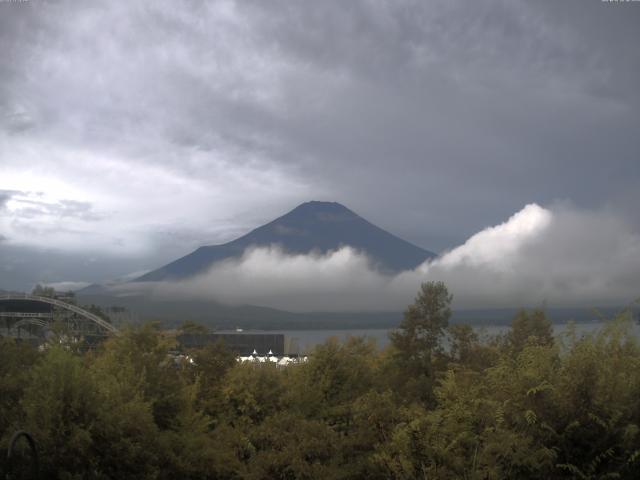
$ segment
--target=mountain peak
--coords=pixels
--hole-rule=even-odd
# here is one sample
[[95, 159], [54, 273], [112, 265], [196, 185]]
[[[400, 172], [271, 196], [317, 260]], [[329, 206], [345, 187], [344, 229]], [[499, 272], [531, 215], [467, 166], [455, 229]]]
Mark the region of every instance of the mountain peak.
[[290, 213], [297, 212], [297, 211], [304, 212], [315, 212], [319, 211], [338, 212], [345, 212], [354, 213], [343, 205], [337, 202], [321, 201], [313, 200], [301, 204], [294, 208]]
[[327, 253], [345, 246], [349, 246], [367, 255], [375, 267], [384, 272], [396, 272], [416, 267], [435, 254], [407, 242], [372, 224], [340, 203], [321, 201], [311, 201], [299, 205], [289, 212], [273, 221], [255, 229], [243, 236], [226, 244], [201, 247], [190, 254], [141, 277], [137, 281], [156, 281], [168, 279], [178, 279], [204, 272], [216, 262], [232, 258], [240, 258], [247, 249], [257, 247], [269, 247], [276, 245], [289, 254], [307, 254], [311, 252]]
[[299, 205], [295, 208], [339, 208], [347, 210], [345, 206], [337, 202], [329, 201], [314, 200], [310, 200]]
[[326, 221], [345, 221], [349, 219], [360, 218], [358, 215], [343, 205], [337, 202], [315, 201], [309, 201], [299, 205], [289, 212], [270, 223], [280, 223], [317, 221], [321, 222]]

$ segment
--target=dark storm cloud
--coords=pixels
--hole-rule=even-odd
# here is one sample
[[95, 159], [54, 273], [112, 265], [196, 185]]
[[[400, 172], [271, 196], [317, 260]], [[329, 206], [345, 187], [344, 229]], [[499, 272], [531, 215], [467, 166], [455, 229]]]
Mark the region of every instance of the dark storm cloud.
[[[292, 108], [283, 131], [301, 151], [314, 154], [310, 169], [338, 185], [336, 194], [373, 219], [431, 246], [429, 238], [445, 229], [446, 241], [494, 222], [531, 200], [546, 202], [565, 197], [590, 207], [601, 203], [618, 189], [635, 189], [640, 171], [638, 137], [632, 133], [637, 122], [638, 76], [637, 29], [617, 29], [621, 22], [627, 27], [639, 19], [640, 10], [613, 10], [593, 2], [561, 2], [574, 17], [558, 16], [558, 7], [518, 2], [412, 3], [403, 1], [403, 5], [319, 2], [299, 8], [275, 8], [256, 2], [265, 36], [308, 68], [288, 79], [302, 109]], [[387, 194], [384, 204], [371, 202], [372, 192], [381, 189]], [[593, 32], [615, 31], [609, 39]]]
[[[67, 250], [85, 247], [148, 259], [143, 268], [154, 268], [160, 251], [167, 261], [201, 244], [223, 242], [309, 199], [338, 200], [373, 222], [424, 247], [436, 251], [452, 247], [488, 225], [497, 224], [532, 201], [548, 206], [567, 199], [580, 208], [615, 211], [638, 225], [629, 202], [640, 192], [640, 140], [637, 135], [640, 74], [640, 5], [585, 1], [489, 1], [485, 2], [385, 1], [262, 2], [258, 1], [176, 2], [167, 1], [90, 3], [54, 2], [0, 3], [0, 188], [46, 192], [38, 211], [5, 208], [0, 227], [15, 245], [51, 246]], [[81, 233], [52, 235], [53, 227], [86, 233], [83, 242], [75, 240]]]

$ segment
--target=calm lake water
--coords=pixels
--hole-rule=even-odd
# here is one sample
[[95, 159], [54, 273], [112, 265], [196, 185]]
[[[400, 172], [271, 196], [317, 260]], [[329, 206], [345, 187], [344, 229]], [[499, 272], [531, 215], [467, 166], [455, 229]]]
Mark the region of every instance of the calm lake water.
[[[394, 329], [350, 329], [348, 330], [272, 330], [267, 331], [261, 330], [245, 330], [244, 333], [282, 333], [289, 337], [296, 339], [301, 353], [307, 353], [313, 349], [316, 345], [323, 343], [329, 338], [334, 337], [343, 341], [349, 337], [362, 336], [374, 339], [378, 347], [383, 348], [388, 345], [389, 341], [388, 334]], [[598, 322], [578, 322], [574, 324], [576, 332], [579, 336], [582, 335], [595, 332], [603, 327], [603, 324]], [[505, 332], [510, 327], [502, 325], [490, 325], [475, 328], [481, 338]], [[554, 324], [554, 332], [556, 336], [560, 335], [565, 332], [569, 324]], [[634, 323], [633, 330], [636, 335], [640, 338], [640, 324]]]

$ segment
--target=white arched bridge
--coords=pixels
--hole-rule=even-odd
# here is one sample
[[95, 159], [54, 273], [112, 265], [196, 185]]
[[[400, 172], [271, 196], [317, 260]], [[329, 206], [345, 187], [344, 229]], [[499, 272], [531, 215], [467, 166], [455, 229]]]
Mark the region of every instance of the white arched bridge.
[[52, 311], [53, 307], [47, 311], [28, 311], [28, 304], [25, 308], [15, 309], [20, 311], [11, 311], [13, 306], [18, 305], [23, 302], [36, 302], [36, 304], [47, 305], [61, 309], [76, 315], [83, 320], [89, 322], [95, 326], [101, 331], [108, 335], [116, 335], [119, 333], [116, 327], [102, 318], [76, 305], [54, 298], [40, 296], [24, 293], [17, 294], [6, 294], [0, 295], [0, 307], [4, 304], [9, 304], [9, 310], [5, 308], [0, 309], [0, 318], [11, 319], [17, 321], [12, 324], [12, 328], [17, 328], [27, 324], [32, 324], [41, 326], [45, 326], [53, 321], [54, 316]]

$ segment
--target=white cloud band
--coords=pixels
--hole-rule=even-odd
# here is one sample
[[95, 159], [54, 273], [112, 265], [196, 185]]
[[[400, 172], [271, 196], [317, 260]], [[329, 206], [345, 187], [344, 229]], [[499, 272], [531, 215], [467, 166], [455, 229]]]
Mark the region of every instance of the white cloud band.
[[511, 307], [543, 305], [560, 306], [596, 305], [628, 303], [640, 295], [640, 236], [622, 220], [603, 213], [580, 211], [563, 205], [548, 209], [531, 203], [502, 224], [484, 229], [471, 237], [462, 245], [415, 269], [392, 276], [382, 274], [375, 270], [365, 255], [348, 247], [325, 254], [288, 255], [276, 247], [249, 249], [241, 259], [226, 261], [215, 265], [205, 274], [179, 282], [140, 283], [134, 286], [162, 298], [190, 298], [208, 299], [234, 304], [252, 304], [297, 311], [393, 310], [409, 304], [422, 281], [441, 280], [447, 283], [458, 307]]

